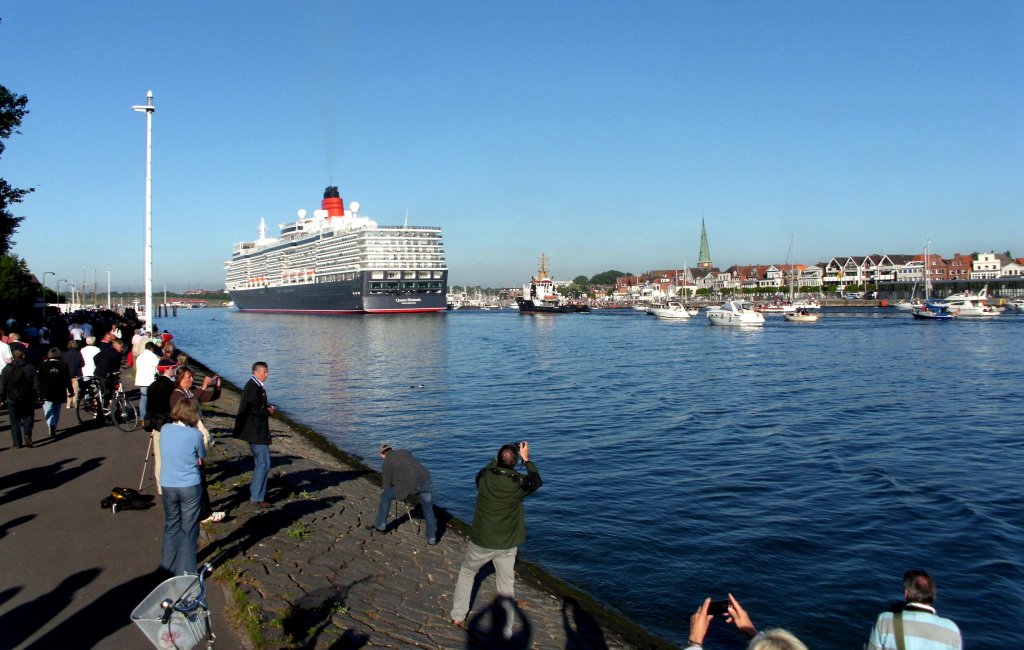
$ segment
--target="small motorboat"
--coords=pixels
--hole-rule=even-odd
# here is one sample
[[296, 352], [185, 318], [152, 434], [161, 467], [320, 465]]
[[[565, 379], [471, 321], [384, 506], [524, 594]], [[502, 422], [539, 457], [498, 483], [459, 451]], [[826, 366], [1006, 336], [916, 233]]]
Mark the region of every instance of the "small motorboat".
[[818, 313], [813, 313], [806, 309], [802, 309], [794, 312], [784, 314], [785, 320], [793, 322], [816, 322], [820, 317]]
[[721, 307], [708, 309], [706, 314], [710, 324], [730, 326], [763, 326], [765, 322], [764, 314], [749, 308], [739, 301], [727, 301]]
[[666, 304], [662, 305], [653, 305], [650, 312], [659, 319], [672, 320], [690, 319], [691, 315], [685, 307], [680, 303], [676, 301], [670, 301]]
[[954, 309], [944, 305], [929, 304], [912, 312], [912, 316], [916, 319], [921, 320], [952, 320], [958, 316], [958, 312]]

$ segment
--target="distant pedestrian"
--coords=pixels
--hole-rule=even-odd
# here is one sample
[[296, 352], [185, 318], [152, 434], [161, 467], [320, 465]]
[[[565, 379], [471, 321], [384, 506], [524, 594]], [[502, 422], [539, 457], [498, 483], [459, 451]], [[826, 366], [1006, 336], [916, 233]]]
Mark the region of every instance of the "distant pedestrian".
[[68, 344], [68, 348], [64, 353], [62, 358], [65, 364], [68, 368], [72, 386], [72, 392], [67, 401], [67, 407], [69, 410], [77, 406], [78, 395], [81, 389], [80, 385], [82, 378], [84, 361], [83, 356], [79, 348], [81, 344], [76, 340], [71, 340]]
[[13, 447], [20, 448], [24, 445], [31, 448], [33, 445], [32, 438], [36, 397], [39, 385], [36, 369], [25, 361], [24, 349], [19, 348], [12, 350], [12, 361], [0, 373], [0, 396], [6, 403], [9, 415]]
[[85, 380], [91, 379], [95, 374], [95, 357], [100, 353], [100, 348], [95, 345], [95, 337], [89, 335], [85, 340], [86, 345], [80, 351], [83, 358], [83, 366], [82, 373]]
[[436, 522], [432, 502], [432, 486], [430, 473], [413, 455], [410, 451], [402, 449], [393, 449], [388, 443], [381, 444], [380, 454], [382, 459], [382, 488], [376, 520], [372, 526], [377, 530], [383, 532], [386, 528], [388, 515], [393, 499], [401, 501], [412, 495], [418, 495], [426, 526], [426, 534], [427, 544], [436, 545]]
[[[496, 458], [477, 473], [476, 480], [478, 492], [469, 541], [454, 592], [451, 617], [454, 626], [464, 627], [476, 574], [486, 563], [493, 562], [498, 597], [506, 617], [502, 634], [506, 640], [512, 637], [514, 618], [514, 567], [518, 546], [526, 540], [524, 500], [542, 486], [542, 481], [538, 469], [529, 459], [529, 446], [525, 440], [517, 445], [507, 444], [501, 447]], [[525, 465], [528, 474], [522, 474], [514, 470], [521, 460]]]
[[0, 372], [2, 372], [3, 368], [12, 361], [12, 351], [8, 343], [4, 340], [6, 337], [3, 329], [0, 329]]
[[62, 353], [58, 348], [54, 347], [48, 351], [46, 360], [41, 364], [38, 372], [41, 393], [43, 400], [43, 414], [47, 425], [49, 436], [55, 437], [62, 409], [72, 392], [72, 385], [69, 369], [62, 359]]
[[165, 328], [160, 336], [161, 342], [166, 345], [168, 343], [174, 338], [173, 335], [168, 332]]
[[187, 401], [181, 401], [170, 412], [171, 422], [162, 427], [159, 445], [163, 461], [160, 473], [165, 520], [161, 559], [161, 567], [176, 575], [185, 572], [195, 574], [201, 500], [201, 485], [199, 466], [206, 454], [206, 450], [201, 433], [194, 427], [197, 421], [194, 408]]
[[952, 620], [938, 616], [934, 605], [936, 590], [934, 579], [924, 570], [914, 569], [904, 573], [903, 583], [905, 603], [898, 604], [894, 610], [880, 614], [870, 635], [866, 650], [960, 650], [962, 646], [961, 634], [957, 626]]
[[266, 501], [266, 489], [271, 463], [269, 449], [271, 442], [269, 419], [275, 412], [275, 407], [268, 403], [267, 395], [264, 385], [269, 375], [268, 365], [264, 362], [258, 361], [252, 365], [252, 376], [244, 387], [234, 426], [234, 435], [249, 443], [254, 462], [254, 468], [250, 488], [250, 502], [258, 508], [268, 508], [272, 505]]
[[157, 346], [153, 342], [147, 340], [136, 359], [134, 384], [140, 389], [140, 405], [139, 410], [144, 420], [147, 413], [149, 387], [155, 380], [160, 357], [156, 354]]

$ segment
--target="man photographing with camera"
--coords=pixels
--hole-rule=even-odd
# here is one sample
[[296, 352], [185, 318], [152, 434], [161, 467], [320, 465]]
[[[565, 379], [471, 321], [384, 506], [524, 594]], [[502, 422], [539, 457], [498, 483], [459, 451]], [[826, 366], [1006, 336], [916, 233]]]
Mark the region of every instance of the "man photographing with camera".
[[[454, 593], [451, 620], [458, 627], [465, 627], [465, 620], [470, 608], [470, 598], [476, 573], [490, 561], [494, 565], [497, 594], [505, 614], [503, 633], [505, 639], [511, 638], [514, 619], [514, 566], [518, 546], [526, 540], [524, 499], [541, 487], [542, 482], [538, 469], [529, 459], [529, 445], [525, 440], [515, 444], [503, 444], [494, 460], [478, 472], [476, 479], [478, 492], [469, 541]], [[526, 474], [515, 471], [520, 459], [525, 466]]]

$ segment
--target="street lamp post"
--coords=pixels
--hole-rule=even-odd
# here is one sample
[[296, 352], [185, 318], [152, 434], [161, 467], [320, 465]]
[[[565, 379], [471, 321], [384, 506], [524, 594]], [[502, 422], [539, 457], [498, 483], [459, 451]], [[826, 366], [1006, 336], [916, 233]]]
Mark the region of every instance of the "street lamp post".
[[45, 317], [46, 297], [45, 293], [46, 289], [46, 275], [52, 275], [56, 276], [55, 272], [44, 271], [43, 276], [43, 312]]
[[110, 277], [111, 279], [110, 273], [110, 269], [108, 266], [107, 271], [107, 310], [109, 311], [111, 308], [111, 294]]
[[147, 95], [147, 105], [132, 105], [133, 111], [146, 113], [146, 180], [145, 251], [144, 274], [145, 308], [145, 316], [144, 320], [148, 329], [152, 329], [153, 320], [152, 313], [152, 175], [152, 119], [155, 109], [152, 90], [148, 90]]
[[61, 306], [61, 302], [62, 296], [60, 289], [60, 283], [63, 282], [67, 283], [67, 279], [58, 279], [57, 284], [57, 294], [58, 308], [63, 314], [64, 310]]

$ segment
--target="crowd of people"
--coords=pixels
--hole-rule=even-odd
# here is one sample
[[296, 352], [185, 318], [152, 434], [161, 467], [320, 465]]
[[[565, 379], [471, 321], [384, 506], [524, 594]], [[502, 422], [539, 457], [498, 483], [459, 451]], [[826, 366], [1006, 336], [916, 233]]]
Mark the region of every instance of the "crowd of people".
[[[197, 387], [187, 356], [177, 351], [169, 332], [149, 332], [137, 323], [112, 313], [94, 312], [57, 317], [21, 328], [10, 318], [0, 330], [0, 396], [9, 413], [13, 448], [33, 447], [34, 416], [40, 401], [49, 436], [57, 436], [62, 409], [74, 409], [86, 383], [94, 380], [107, 401], [124, 364], [135, 370], [134, 381], [141, 393], [140, 406], [144, 428], [153, 435], [155, 476], [165, 515], [160, 567], [173, 574], [196, 573], [198, 537], [201, 521], [220, 521], [226, 513], [212, 511], [203, 464], [213, 440], [202, 421], [202, 404], [217, 400], [221, 394], [220, 377], [205, 376]], [[542, 481], [526, 441], [501, 446], [496, 456], [476, 474], [477, 496], [469, 538], [454, 592], [450, 618], [453, 625], [465, 629], [476, 575], [486, 564], [493, 564], [499, 605], [504, 615], [501, 634], [506, 641], [513, 636], [515, 619], [515, 562], [518, 548], [526, 539], [524, 500], [541, 488]], [[937, 615], [935, 581], [925, 570], [912, 569], [903, 576], [903, 601], [878, 616], [865, 647], [869, 650], [959, 650], [962, 646], [960, 631], [952, 620]], [[257, 360], [242, 393], [232, 433], [249, 445], [253, 461], [249, 503], [257, 509], [272, 508], [266, 493], [271, 466], [269, 421], [276, 410], [267, 397], [268, 364]], [[426, 525], [426, 544], [438, 544], [430, 471], [409, 451], [381, 444], [382, 485], [376, 518], [367, 528], [386, 533], [391, 504], [417, 495]], [[748, 650], [806, 650], [807, 646], [788, 630], [777, 628], [759, 631], [739, 601], [731, 593], [725, 601], [704, 600], [690, 618], [687, 650], [701, 650], [713, 622], [720, 618], [749, 638]]]

